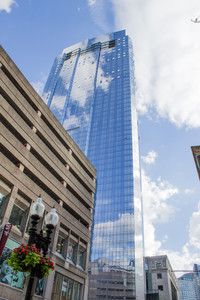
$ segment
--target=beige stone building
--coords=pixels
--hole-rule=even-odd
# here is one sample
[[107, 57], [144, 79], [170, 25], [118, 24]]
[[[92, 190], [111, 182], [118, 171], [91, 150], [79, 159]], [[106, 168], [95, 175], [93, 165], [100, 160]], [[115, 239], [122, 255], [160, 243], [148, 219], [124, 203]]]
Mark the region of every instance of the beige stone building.
[[[14, 224], [0, 260], [0, 297], [11, 300], [21, 300], [25, 278], [25, 273], [14, 274], [10, 267], [5, 271], [4, 261], [11, 252], [22, 243], [27, 243], [29, 238], [28, 231], [30, 224], [30, 206], [32, 202], [37, 200], [37, 196], [41, 193], [47, 212], [55, 205], [59, 218], [59, 223], [54, 231], [49, 255], [55, 263], [55, 268], [45, 280], [40, 280], [37, 285], [35, 299], [74, 299], [87, 299], [88, 277], [87, 273], [89, 256], [92, 216], [94, 201], [96, 170], [88, 160], [65, 130], [60, 124], [4, 50], [0, 47], [0, 115], [1, 119], [0, 138], [0, 218], [1, 229], [6, 224]], [[41, 228], [45, 228], [41, 219]]]
[[177, 279], [174, 273], [168, 258], [167, 255], [159, 255], [161, 256], [157, 256], [145, 257], [146, 280], [147, 299], [172, 300], [178, 300], [178, 288]]

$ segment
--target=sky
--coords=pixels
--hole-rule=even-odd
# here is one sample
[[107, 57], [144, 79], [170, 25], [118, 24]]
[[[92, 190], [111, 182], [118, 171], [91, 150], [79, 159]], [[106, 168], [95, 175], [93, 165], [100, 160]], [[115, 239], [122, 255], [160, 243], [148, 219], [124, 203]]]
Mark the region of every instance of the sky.
[[[191, 150], [191, 146], [200, 145], [200, 98], [200, 23], [195, 23], [191, 21], [200, 16], [200, 0], [78, 0], [74, 1], [66, 0], [0, 0], [0, 43], [24, 75], [40, 95], [55, 57], [62, 53], [63, 49], [80, 41], [114, 31], [126, 29], [127, 34], [131, 36], [133, 43], [134, 53], [136, 88], [136, 97], [138, 113], [140, 153], [141, 158], [144, 220], [145, 255], [167, 255], [174, 270], [192, 270], [194, 263], [200, 263], [200, 185]], [[179, 277], [182, 273], [177, 271], [175, 276]]]

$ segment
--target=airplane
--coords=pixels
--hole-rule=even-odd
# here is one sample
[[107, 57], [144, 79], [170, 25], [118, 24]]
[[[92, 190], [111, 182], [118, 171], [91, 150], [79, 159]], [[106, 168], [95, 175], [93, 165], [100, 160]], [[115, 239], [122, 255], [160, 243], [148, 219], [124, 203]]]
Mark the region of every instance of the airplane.
[[192, 22], [196, 23], [200, 23], [200, 18], [198, 17], [193, 20], [191, 19]]

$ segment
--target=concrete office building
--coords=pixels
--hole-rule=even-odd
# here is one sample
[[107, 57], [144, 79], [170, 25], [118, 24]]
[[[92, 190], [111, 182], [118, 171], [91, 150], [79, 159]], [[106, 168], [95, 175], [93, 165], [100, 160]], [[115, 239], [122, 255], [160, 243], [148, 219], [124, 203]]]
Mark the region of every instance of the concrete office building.
[[[44, 89], [43, 97], [44, 101], [95, 167], [97, 171], [97, 190], [95, 198], [94, 225], [92, 229], [92, 236], [90, 262], [91, 270], [89, 299], [131, 299], [144, 300], [143, 238], [142, 208], [141, 199], [139, 153], [138, 146], [138, 139], [137, 118], [135, 98], [134, 65], [132, 43], [129, 36], [123, 30], [84, 41], [64, 49], [61, 55], [56, 58]], [[129, 288], [121, 287], [121, 279], [117, 285], [114, 273], [118, 268], [124, 279], [129, 282]], [[97, 261], [106, 260], [107, 268], [106, 275], [103, 270], [99, 273]]]
[[96, 170], [35, 91], [3, 49], [0, 47], [0, 117], [1, 121], [0, 138], [0, 226], [11, 223], [13, 226], [0, 260], [0, 297], [11, 300], [21, 300], [25, 277], [25, 273], [19, 272], [15, 275], [8, 266], [3, 276], [3, 265], [13, 249], [28, 241], [29, 212], [31, 203], [36, 200], [38, 195], [41, 194], [47, 211], [55, 205], [59, 218], [59, 223], [55, 230], [49, 255], [55, 263], [55, 268], [45, 280], [40, 280], [37, 285], [35, 299], [62, 299], [80, 300], [87, 299], [88, 285], [88, 266], [91, 232], [92, 216], [94, 201]]
[[154, 299], [152, 298], [151, 298], [151, 294], [156, 293], [154, 294], [159, 294], [159, 297], [156, 295], [155, 299], [170, 300], [178, 300], [178, 293], [177, 280], [169, 261], [167, 256], [165, 255], [161, 255], [163, 256], [159, 256], [145, 257], [146, 280], [147, 294], [147, 296], [150, 295], [148, 299]]

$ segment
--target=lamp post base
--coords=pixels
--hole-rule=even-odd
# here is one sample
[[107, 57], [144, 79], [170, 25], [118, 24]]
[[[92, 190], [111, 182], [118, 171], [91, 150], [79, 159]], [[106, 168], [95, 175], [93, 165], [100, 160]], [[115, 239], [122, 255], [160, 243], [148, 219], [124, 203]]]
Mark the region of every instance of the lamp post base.
[[34, 270], [32, 270], [29, 276], [27, 276], [25, 283], [24, 289], [23, 296], [22, 300], [32, 300], [33, 297], [35, 293], [37, 282], [38, 278], [36, 276], [35, 278]]

